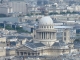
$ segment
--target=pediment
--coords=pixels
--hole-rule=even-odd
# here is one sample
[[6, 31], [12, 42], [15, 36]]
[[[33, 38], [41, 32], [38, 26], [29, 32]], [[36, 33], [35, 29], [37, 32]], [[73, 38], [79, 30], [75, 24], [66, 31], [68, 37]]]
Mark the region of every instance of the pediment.
[[15, 50], [22, 51], [34, 51], [34, 50], [26, 46], [22, 46], [18, 48]]

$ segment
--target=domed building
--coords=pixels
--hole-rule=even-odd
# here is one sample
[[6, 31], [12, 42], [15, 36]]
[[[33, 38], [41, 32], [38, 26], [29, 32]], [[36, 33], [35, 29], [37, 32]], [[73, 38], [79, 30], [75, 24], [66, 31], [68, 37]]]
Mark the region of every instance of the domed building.
[[[70, 45], [65, 44], [65, 42], [64, 41], [60, 41], [56, 39], [56, 34], [57, 30], [55, 28], [54, 30], [54, 25], [53, 20], [49, 17], [51, 16], [45, 16], [41, 18], [38, 23], [38, 27], [34, 30], [34, 38], [33, 42], [36, 43], [37, 43], [41, 44], [39, 43], [44, 44], [40, 47], [38, 47], [36, 48], [38, 52], [39, 52], [41, 56], [58, 56], [63, 54], [67, 54], [70, 53], [71, 49], [69, 48], [72, 48], [68, 46]], [[67, 36], [67, 35], [66, 34], [66, 36]], [[43, 45], [44, 45], [44, 46], [43, 47]]]
[[21, 45], [21, 42], [20, 44], [21, 46], [16, 49], [16, 55], [18, 56], [22, 56], [26, 57], [24, 56], [28, 57], [33, 56], [31, 57], [39, 56], [41, 57], [42, 55], [43, 57], [45, 56], [52, 57], [50, 56], [55, 57], [65, 54], [67, 54], [72, 53], [70, 52], [74, 50], [73, 46], [70, 42], [69, 31], [67, 30], [63, 31], [63, 37], [65, 37], [61, 40], [57, 40], [56, 36], [57, 38], [56, 33], [57, 35], [57, 29], [54, 28], [54, 24], [52, 18], [51, 20], [50, 16], [45, 16], [43, 17], [39, 20], [38, 24], [35, 24], [35, 26], [33, 34], [33, 39], [28, 42], [25, 42], [25, 44]]
[[37, 42], [40, 42], [47, 46], [52, 46], [56, 40], [56, 30], [54, 28], [53, 20], [48, 16], [46, 16], [42, 18], [39, 20], [38, 28], [36, 30], [35, 40], [33, 41]]

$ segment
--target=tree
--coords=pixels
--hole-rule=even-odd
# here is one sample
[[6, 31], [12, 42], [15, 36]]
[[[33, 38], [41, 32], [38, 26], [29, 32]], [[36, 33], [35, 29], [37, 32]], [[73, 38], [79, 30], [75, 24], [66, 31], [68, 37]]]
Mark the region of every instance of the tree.
[[24, 33], [28, 33], [30, 32], [26, 31], [21, 27], [17, 26], [16, 28], [17, 32], [22, 33], [22, 32]]
[[4, 14], [0, 14], [0, 17], [6, 17], [8, 16]]
[[14, 30], [11, 26], [7, 24], [5, 27], [5, 29], [10, 30]]

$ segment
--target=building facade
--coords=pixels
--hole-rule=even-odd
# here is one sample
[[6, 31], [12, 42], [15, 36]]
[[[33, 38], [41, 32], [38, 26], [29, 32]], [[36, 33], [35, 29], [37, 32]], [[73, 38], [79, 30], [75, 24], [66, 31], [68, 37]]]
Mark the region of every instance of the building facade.
[[[45, 45], [45, 47], [42, 47], [41, 50], [37, 50], [39, 51], [41, 56], [47, 56], [45, 55], [50, 56], [58, 56], [63, 54], [67, 54], [71, 52], [69, 51], [72, 49], [69, 49], [73, 47], [74, 46], [70, 47], [69, 46], [68, 43], [72, 43], [70, 42], [70, 38], [69, 34], [70, 36], [69, 31], [70, 30], [66, 29], [64, 30], [62, 34], [62, 38], [63, 36], [62, 41], [62, 42], [56, 39], [56, 35], [57, 31], [54, 27], [54, 24], [52, 19], [48, 16], [46, 16], [42, 17], [39, 21], [38, 26], [34, 31], [34, 43], [41, 43]], [[37, 47], [37, 49], [38, 49], [38, 48]]]
[[26, 7], [26, 2], [25, 1], [21, 1], [21, 0], [20, 1], [18, 0], [14, 1], [12, 0], [7, 4], [13, 9], [13, 13], [16, 14], [21, 14], [26, 15], [26, 10], [27, 12]]

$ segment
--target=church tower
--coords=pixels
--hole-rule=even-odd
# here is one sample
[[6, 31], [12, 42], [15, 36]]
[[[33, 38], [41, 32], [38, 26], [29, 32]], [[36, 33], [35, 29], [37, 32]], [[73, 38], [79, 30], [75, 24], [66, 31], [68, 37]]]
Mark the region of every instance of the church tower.
[[65, 29], [63, 32], [63, 42], [67, 43], [65, 44], [71, 43], [70, 40], [70, 33], [69, 29]]

